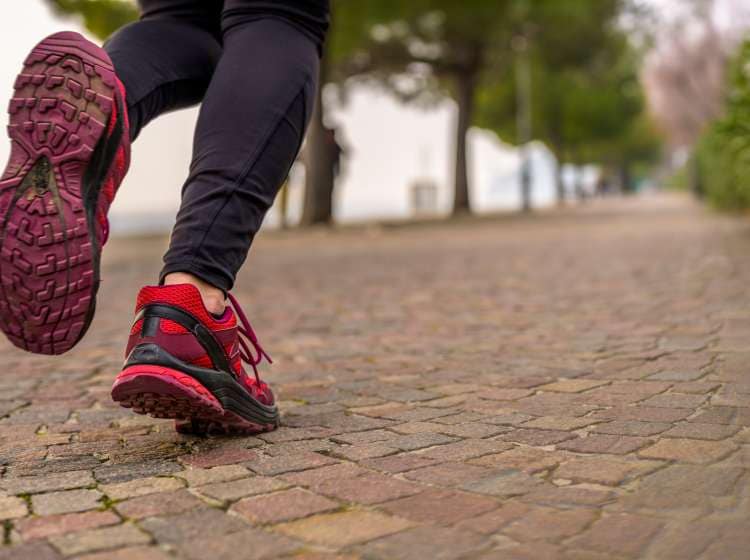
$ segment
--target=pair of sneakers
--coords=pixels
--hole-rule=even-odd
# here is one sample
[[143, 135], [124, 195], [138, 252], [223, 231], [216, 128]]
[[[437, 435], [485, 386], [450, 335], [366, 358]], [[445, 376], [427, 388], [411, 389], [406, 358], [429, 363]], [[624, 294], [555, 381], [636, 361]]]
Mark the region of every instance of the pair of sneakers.
[[[106, 214], [129, 167], [130, 145], [125, 92], [105, 51], [75, 32], [60, 32], [45, 39], [32, 50], [16, 80], [9, 106], [10, 160], [0, 180], [0, 328], [14, 345], [34, 353], [61, 354], [73, 347], [83, 337], [93, 318], [100, 277], [100, 253], [110, 233]], [[278, 411], [272, 391], [258, 376], [257, 364], [267, 358], [238, 302], [230, 295], [231, 304], [220, 318], [206, 311], [200, 292], [192, 285], [146, 286], [138, 294], [135, 319], [129, 337], [124, 368], [116, 378], [112, 391], [112, 399], [135, 412], [161, 418], [175, 418], [177, 430], [196, 433], [248, 433], [269, 430], [278, 425]], [[247, 375], [243, 362], [251, 367], [255, 375]]]

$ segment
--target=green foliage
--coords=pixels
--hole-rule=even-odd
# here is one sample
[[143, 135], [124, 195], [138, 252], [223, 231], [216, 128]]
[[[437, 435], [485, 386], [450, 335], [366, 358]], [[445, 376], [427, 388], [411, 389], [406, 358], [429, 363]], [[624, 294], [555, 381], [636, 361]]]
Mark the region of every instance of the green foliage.
[[723, 209], [750, 209], [750, 39], [742, 45], [736, 58], [733, 62], [729, 77], [729, 90], [725, 115], [711, 126], [703, 136], [696, 150], [699, 165], [701, 185], [709, 201], [717, 207]]
[[105, 39], [116, 30], [126, 24], [137, 19], [138, 15], [138, 9], [133, 1], [125, 0], [45, 0], [57, 13], [63, 15], [80, 15], [86, 28], [99, 38]]
[[[556, 0], [539, 0], [528, 13], [528, 24], [532, 32], [529, 43], [533, 90], [531, 103], [533, 136], [547, 143], [560, 160], [597, 161], [612, 165], [621, 165], [654, 160], [659, 154], [658, 138], [644, 114], [643, 94], [638, 77], [639, 58], [624, 31], [616, 25], [617, 16], [630, 4], [616, 0], [580, 0], [576, 2], [560, 2]], [[506, 65], [505, 71], [497, 74], [495, 80], [485, 84], [478, 96], [477, 124], [496, 131], [505, 141], [515, 142], [518, 137], [516, 126], [516, 71], [512, 65]]]

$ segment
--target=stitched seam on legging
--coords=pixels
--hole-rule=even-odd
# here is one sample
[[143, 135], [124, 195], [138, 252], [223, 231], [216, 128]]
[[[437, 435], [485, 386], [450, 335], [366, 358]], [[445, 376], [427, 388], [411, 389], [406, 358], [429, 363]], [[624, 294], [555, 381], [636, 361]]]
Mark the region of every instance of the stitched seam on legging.
[[[155, 94], [160, 89], [167, 86], [172, 86], [176, 84], [184, 82], [189, 83], [193, 82], [198, 83], [204, 82], [204, 80], [197, 78], [180, 78], [160, 83], [156, 85], [146, 93], [140, 96], [137, 101], [132, 103], [128, 102], [127, 104], [129, 109], [141, 103], [150, 96]], [[205, 82], [207, 88], [210, 79]], [[172, 110], [168, 107], [167, 111]], [[195, 103], [198, 104], [200, 100]]]
[[238, 187], [245, 179], [249, 174], [267, 147], [272, 135], [284, 121], [290, 110], [293, 105], [301, 95], [304, 95], [304, 90], [307, 84], [307, 80], [300, 88], [287, 105], [281, 117], [271, 125], [270, 124], [263, 137], [264, 138], [243, 168], [241, 173], [224, 196], [224, 200], [217, 209], [210, 221], [208, 226], [204, 229], [200, 241], [193, 248], [193, 255], [187, 265], [192, 265], [196, 259], [196, 254], [202, 247], [209, 232], [233, 195], [234, 195]]

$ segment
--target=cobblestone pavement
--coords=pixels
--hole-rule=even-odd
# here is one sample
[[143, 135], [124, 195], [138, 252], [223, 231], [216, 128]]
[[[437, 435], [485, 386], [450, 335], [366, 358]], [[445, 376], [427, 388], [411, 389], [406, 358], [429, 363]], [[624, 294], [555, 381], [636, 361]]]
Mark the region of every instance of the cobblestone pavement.
[[118, 369], [136, 290], [156, 274], [164, 240], [114, 241], [105, 254], [105, 273], [97, 319], [85, 341], [63, 358], [31, 357], [1, 342], [0, 515], [5, 528], [0, 558], [45, 560], [69, 557], [104, 560], [297, 558], [310, 560], [379, 559], [748, 559], [750, 531], [750, 222], [712, 215], [681, 198], [657, 197], [595, 204], [558, 214], [422, 226], [266, 235], [261, 241], [237, 289], [277, 365], [264, 371], [282, 399], [284, 428], [260, 437], [199, 439], [175, 434], [170, 423], [133, 415], [109, 402], [109, 388]]

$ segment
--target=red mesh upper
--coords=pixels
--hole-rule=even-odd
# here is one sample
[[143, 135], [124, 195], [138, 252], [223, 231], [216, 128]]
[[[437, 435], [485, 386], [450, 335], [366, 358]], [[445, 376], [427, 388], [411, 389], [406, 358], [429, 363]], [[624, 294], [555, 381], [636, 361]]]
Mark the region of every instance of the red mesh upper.
[[180, 334], [188, 332], [186, 328], [179, 324], [175, 322], [168, 319], [160, 319], [159, 326], [162, 332], [169, 334]]
[[166, 286], [147, 286], [141, 289], [138, 295], [136, 305], [136, 313], [144, 306], [151, 303], [161, 303], [170, 304], [182, 308], [199, 320], [212, 330], [224, 330], [236, 327], [236, 320], [233, 314], [228, 314], [228, 320], [219, 321], [205, 309], [199, 290], [195, 286], [188, 284], [179, 284]]

